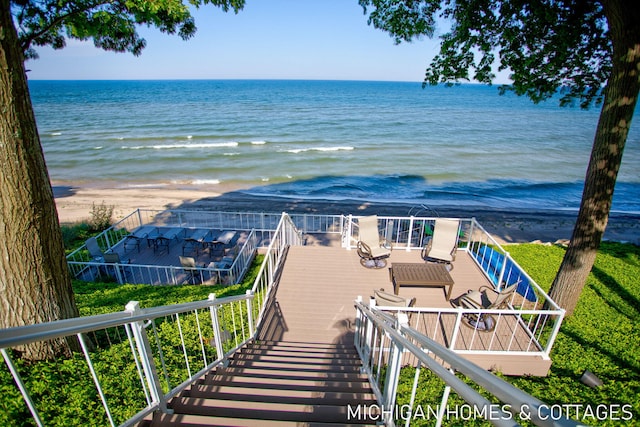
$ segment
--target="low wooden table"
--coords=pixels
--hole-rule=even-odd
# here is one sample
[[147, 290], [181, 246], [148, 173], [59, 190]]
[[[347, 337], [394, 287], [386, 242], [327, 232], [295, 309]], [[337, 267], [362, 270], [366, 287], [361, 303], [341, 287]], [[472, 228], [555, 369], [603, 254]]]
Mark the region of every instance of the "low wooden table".
[[454, 282], [445, 264], [433, 263], [392, 263], [389, 269], [390, 279], [394, 287], [394, 293], [398, 295], [400, 286], [437, 286], [448, 287], [446, 294], [446, 300], [449, 301]]

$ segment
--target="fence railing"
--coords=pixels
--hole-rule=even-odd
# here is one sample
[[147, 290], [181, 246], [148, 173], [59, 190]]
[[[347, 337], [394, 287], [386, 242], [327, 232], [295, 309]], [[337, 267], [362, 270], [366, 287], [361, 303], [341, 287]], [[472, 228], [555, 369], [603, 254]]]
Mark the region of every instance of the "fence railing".
[[[447, 347], [460, 353], [526, 354], [539, 356], [548, 359], [562, 322], [565, 313], [531, 277], [513, 260], [509, 254], [474, 218], [466, 219], [455, 219], [460, 221], [458, 251], [467, 252], [478, 266], [497, 292], [510, 285], [517, 285], [516, 290], [508, 301], [508, 309], [418, 308], [401, 309], [411, 315], [411, 323], [417, 330], [433, 339], [439, 338], [448, 343]], [[395, 250], [421, 250], [433, 234], [436, 218], [398, 217], [378, 217], [381, 236], [391, 243]], [[354, 248], [358, 239], [358, 217], [349, 217], [346, 231], [349, 248]], [[470, 337], [467, 332], [462, 341], [461, 336], [467, 326], [472, 326]]]
[[[301, 235], [287, 214], [282, 214], [252, 288], [247, 294], [217, 299], [213, 293], [204, 301], [142, 309], [135, 301], [128, 304], [125, 311], [0, 330], [0, 350], [17, 388], [4, 387], [2, 400], [15, 401], [21, 393], [26, 406], [0, 412], [0, 425], [16, 425], [31, 414], [36, 425], [42, 426], [63, 420], [63, 425], [134, 425], [155, 410], [168, 411], [167, 402], [194, 381], [219, 364], [238, 348], [254, 337], [268, 298], [288, 247], [302, 243]], [[36, 345], [54, 339], [74, 340], [82, 352], [55, 361], [26, 364], [18, 357], [24, 346]], [[51, 395], [57, 402], [53, 408], [48, 404]], [[82, 408], [74, 412], [58, 413], [61, 408], [71, 411], [75, 408]], [[0, 379], [7, 378], [0, 368]], [[76, 390], [75, 395], [68, 390]]]
[[[386, 426], [402, 425], [409, 426], [415, 420], [429, 419], [431, 424], [440, 426], [444, 420], [455, 420], [457, 424], [471, 419], [482, 418], [497, 426], [513, 426], [525, 421], [542, 426], [577, 426], [582, 424], [553, 412], [551, 406], [546, 404], [460, 356], [409, 326], [406, 317], [402, 314], [395, 316], [367, 306], [360, 299], [355, 302], [356, 314], [355, 344], [363, 363], [363, 369], [371, 383], [379, 405], [375, 410], [381, 415]], [[369, 412], [370, 408], [357, 407], [348, 409], [354, 419], [360, 414]], [[409, 387], [399, 388], [400, 377], [411, 378]], [[439, 400], [436, 393], [425, 393], [420, 390], [434, 390], [438, 388], [443, 391]], [[408, 354], [415, 362], [411, 365], [404, 364]], [[488, 392], [496, 400], [489, 400], [486, 396]]]
[[[143, 210], [135, 211], [97, 236], [98, 246], [104, 251], [124, 252], [121, 248], [127, 235], [138, 228], [147, 225], [163, 228], [181, 228], [185, 236], [187, 230], [207, 228], [212, 229], [244, 230], [251, 233], [231, 265], [198, 267], [185, 276], [183, 267], [177, 266], [153, 265], [122, 263], [115, 264], [93, 259], [84, 245], [67, 256], [69, 270], [74, 277], [92, 280], [103, 274], [120, 283], [156, 284], [207, 283], [236, 283], [244, 274], [259, 245], [268, 245], [281, 220], [282, 214], [268, 213], [200, 211]], [[329, 233], [342, 234], [343, 215], [294, 214], [288, 217], [290, 222], [302, 233]]]

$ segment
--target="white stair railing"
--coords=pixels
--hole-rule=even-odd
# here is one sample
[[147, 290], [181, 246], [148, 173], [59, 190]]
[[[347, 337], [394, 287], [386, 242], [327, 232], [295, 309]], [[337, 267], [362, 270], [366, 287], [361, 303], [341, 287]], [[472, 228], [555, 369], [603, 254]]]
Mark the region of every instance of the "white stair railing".
[[[447, 407], [450, 391], [454, 392], [465, 401], [474, 418], [480, 417], [498, 426], [515, 426], [526, 420], [538, 426], [579, 426], [583, 424], [553, 412], [551, 406], [535, 398], [409, 327], [407, 316], [400, 312], [395, 316], [365, 305], [360, 298], [355, 302], [356, 314], [355, 345], [363, 362], [363, 371], [369, 378], [378, 402], [377, 413], [381, 414], [381, 421], [389, 427], [401, 423], [408, 427], [414, 419], [427, 416], [435, 419], [437, 426], [457, 412]], [[416, 401], [418, 392], [424, 385], [419, 371], [424, 368], [428, 369], [445, 383], [441, 403], [435, 407], [424, 408]], [[414, 360], [416, 370], [410, 397], [406, 403], [398, 404], [397, 399], [398, 383], [403, 362], [408, 355]], [[356, 418], [358, 414], [376, 412], [366, 408], [349, 408], [349, 413]], [[500, 403], [496, 404], [480, 394], [478, 388], [493, 395]], [[471, 381], [476, 387], [469, 386], [459, 375]]]
[[[243, 295], [219, 298], [210, 293], [208, 300], [142, 309], [136, 301], [130, 302], [123, 311], [100, 315], [76, 318], [0, 330], [0, 351], [21, 395], [36, 425], [43, 426], [61, 416], [46, 404], [49, 395], [55, 395], [58, 401], [72, 400], [73, 396], [63, 396], [64, 390], [42, 389], [29, 366], [18, 360], [21, 346], [57, 339], [78, 340], [84, 357], [84, 366], [79, 358], [68, 359], [62, 358], [50, 363], [63, 364], [73, 363], [75, 372], [86, 372], [73, 380], [81, 382], [84, 390], [94, 390], [95, 398], [79, 396], [84, 399], [100, 400], [103, 411], [94, 408], [89, 419], [84, 420], [85, 425], [132, 426], [154, 411], [171, 412], [167, 405], [168, 401], [213, 368], [223, 363], [231, 354], [254, 338], [257, 330], [257, 323], [261, 318], [288, 246], [302, 244], [302, 237], [289, 216], [282, 214], [253, 287]], [[4, 419], [10, 426], [18, 421], [5, 414], [0, 414], [0, 425]], [[82, 423], [80, 413], [73, 415], [75, 424]], [[130, 398], [131, 389], [137, 390], [137, 401]], [[118, 404], [126, 394], [127, 405]], [[135, 372], [134, 376], [123, 373]]]

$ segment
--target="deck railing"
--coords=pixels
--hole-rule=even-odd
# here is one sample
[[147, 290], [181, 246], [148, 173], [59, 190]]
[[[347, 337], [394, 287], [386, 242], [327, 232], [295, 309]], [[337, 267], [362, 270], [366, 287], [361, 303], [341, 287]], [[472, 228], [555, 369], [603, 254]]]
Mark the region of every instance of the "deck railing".
[[[288, 246], [302, 244], [302, 236], [288, 216], [282, 214], [251, 290], [244, 295], [217, 298], [212, 293], [207, 300], [175, 305], [142, 309], [135, 301], [129, 303], [124, 311], [101, 315], [84, 317], [0, 330], [0, 350], [17, 388], [15, 392], [4, 387], [2, 399], [15, 399], [19, 390], [25, 400], [25, 407], [0, 412], [0, 425], [14, 425], [28, 418], [30, 412], [36, 425], [41, 426], [50, 424], [54, 421], [67, 425], [134, 425], [155, 410], [168, 411], [167, 402], [194, 381], [219, 364], [238, 348], [254, 337]], [[59, 338], [77, 341], [82, 353], [44, 363], [42, 371], [60, 373], [51, 378], [40, 378], [38, 366], [23, 363], [17, 356], [23, 346]], [[84, 403], [83, 412], [60, 414], [48, 405], [49, 396], [55, 396], [58, 410], [65, 401], [65, 407], [72, 408]], [[83, 390], [80, 396], [69, 395], [67, 380], [73, 390]], [[100, 402], [99, 407], [88, 409], [94, 402]], [[72, 402], [80, 397], [83, 403]], [[7, 378], [0, 370], [0, 378]], [[43, 381], [51, 381], [43, 388]]]
[[[376, 409], [358, 406], [348, 408], [351, 419], [356, 420], [361, 416], [372, 412], [381, 414], [382, 420], [386, 426], [402, 425], [409, 426], [415, 420], [439, 426], [446, 420], [458, 424], [471, 419], [482, 418], [497, 426], [513, 426], [525, 421], [542, 426], [577, 426], [581, 424], [552, 411], [552, 407], [520, 390], [493, 374], [467, 360], [410, 327], [406, 322], [406, 317], [402, 314], [395, 316], [365, 305], [360, 298], [355, 302], [356, 314], [355, 344], [363, 363], [363, 369], [369, 378], [378, 402]], [[402, 374], [406, 377], [413, 374], [412, 388], [399, 390], [399, 380]], [[431, 390], [439, 388], [443, 391], [439, 401], [437, 394], [420, 392], [422, 390]], [[404, 363], [408, 354], [416, 362], [409, 366]], [[448, 403], [452, 392], [459, 399]], [[494, 397], [494, 402], [485, 397], [488, 393]], [[427, 373], [421, 372], [426, 367]]]
[[[246, 241], [240, 249], [231, 266], [197, 267], [193, 274], [189, 273], [189, 280], [195, 283], [217, 282], [230, 284], [235, 283], [243, 276], [258, 246], [270, 243], [283, 214], [267, 213], [164, 210], [144, 210], [138, 209], [95, 237], [102, 251], [118, 251], [127, 235], [137, 228], [147, 225], [168, 228], [196, 229], [203, 228], [225, 230], [244, 230], [251, 233]], [[92, 280], [103, 273], [120, 283], [161, 284], [178, 284], [185, 283], [184, 268], [177, 266], [145, 265], [139, 264], [110, 264], [92, 258], [84, 245], [67, 256], [69, 270], [73, 277]], [[302, 233], [328, 233], [343, 234], [344, 215], [293, 214], [288, 216], [288, 220]]]
[[[448, 348], [460, 353], [526, 354], [539, 356], [548, 359], [562, 322], [565, 313], [484, 228], [473, 218], [460, 220], [458, 251], [467, 252], [482, 271], [495, 290], [499, 291], [508, 285], [517, 284], [517, 290], [508, 302], [509, 309], [490, 309], [480, 310], [456, 308], [408, 308], [403, 311], [411, 314], [411, 323], [418, 330], [433, 339], [438, 338], [447, 343]], [[433, 233], [436, 218], [398, 217], [378, 217], [380, 234], [391, 243], [395, 250], [421, 250]], [[350, 217], [345, 230], [348, 235], [349, 249], [354, 248], [358, 239], [357, 217]], [[482, 319], [491, 320], [491, 326], [482, 323]]]

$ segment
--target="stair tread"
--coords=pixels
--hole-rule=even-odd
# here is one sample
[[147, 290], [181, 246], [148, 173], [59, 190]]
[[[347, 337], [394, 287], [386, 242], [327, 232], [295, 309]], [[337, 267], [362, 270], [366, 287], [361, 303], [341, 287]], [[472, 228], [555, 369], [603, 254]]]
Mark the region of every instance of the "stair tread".
[[[328, 422], [340, 423], [349, 421], [350, 414], [354, 413], [349, 411], [349, 403], [338, 405], [309, 405], [285, 403], [259, 402], [251, 402], [250, 406], [245, 401], [196, 398], [192, 399], [179, 396], [172, 400], [171, 408], [177, 413], [184, 413], [215, 416], [237, 417], [270, 420], [305, 421]], [[351, 407], [354, 412], [357, 404]]]
[[224, 417], [207, 416], [186, 414], [155, 414], [152, 419], [150, 415], [149, 420], [153, 419], [153, 425], [189, 427], [212, 426], [239, 427], [285, 427], [289, 426], [304, 427], [361, 427], [374, 426], [377, 424], [358, 424], [354, 420], [354, 424], [313, 422], [303, 423], [296, 421], [272, 420], [249, 419]]
[[215, 372], [209, 374], [204, 378], [207, 380], [215, 378], [218, 379], [225, 376], [255, 378], [276, 379], [293, 379], [310, 380], [353, 381], [359, 381], [366, 382], [367, 378], [365, 374], [360, 373], [359, 371], [343, 372], [331, 372], [324, 370], [294, 370], [270, 369], [255, 367], [246, 367], [231, 366], [217, 368]]
[[281, 387], [262, 388], [246, 387], [239, 385], [213, 385], [204, 384], [200, 385], [195, 385], [183, 392], [184, 397], [218, 398], [223, 400], [266, 401], [274, 402], [279, 401], [284, 402], [329, 404], [343, 404], [346, 402], [365, 402], [374, 403], [375, 399], [375, 395], [371, 391], [367, 392], [356, 392], [351, 389], [347, 391], [328, 391]]

